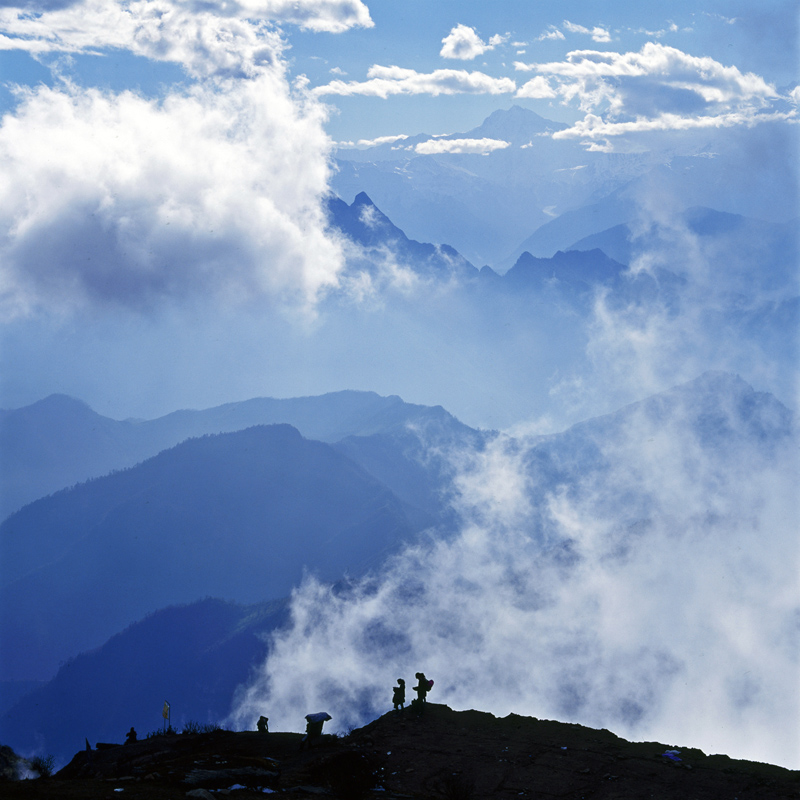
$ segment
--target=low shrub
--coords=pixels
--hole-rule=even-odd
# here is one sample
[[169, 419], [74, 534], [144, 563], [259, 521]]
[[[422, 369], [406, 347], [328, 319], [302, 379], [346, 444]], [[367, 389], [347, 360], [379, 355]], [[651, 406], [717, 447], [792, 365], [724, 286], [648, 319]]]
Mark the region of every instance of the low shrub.
[[54, 767], [55, 760], [53, 755], [48, 755], [44, 756], [36, 756], [31, 759], [30, 760], [31, 769], [37, 773], [42, 778], [47, 778], [52, 776]]

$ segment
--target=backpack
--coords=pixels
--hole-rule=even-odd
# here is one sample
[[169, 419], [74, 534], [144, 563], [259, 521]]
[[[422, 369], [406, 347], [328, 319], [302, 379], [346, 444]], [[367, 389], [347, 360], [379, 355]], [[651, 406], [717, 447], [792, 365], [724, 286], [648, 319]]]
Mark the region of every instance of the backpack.
[[432, 688], [434, 684], [434, 682], [431, 678], [431, 680], [428, 680], [428, 690], [429, 692]]

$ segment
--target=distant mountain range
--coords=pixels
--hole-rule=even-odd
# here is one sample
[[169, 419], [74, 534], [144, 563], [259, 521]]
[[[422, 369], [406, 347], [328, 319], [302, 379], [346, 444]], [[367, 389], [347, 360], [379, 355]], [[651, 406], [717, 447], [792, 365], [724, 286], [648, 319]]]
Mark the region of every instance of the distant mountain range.
[[[307, 567], [329, 581], [373, 567], [393, 548], [431, 524], [447, 527], [451, 512], [446, 501], [451, 468], [446, 454], [453, 449], [480, 449], [489, 435], [466, 427], [440, 407], [417, 406], [369, 392], [342, 392], [317, 397], [282, 400], [262, 398], [201, 411], [180, 411], [152, 421], [115, 421], [96, 414], [82, 402], [58, 394], [23, 409], [3, 413], [4, 474], [28, 495], [90, 477], [25, 506], [0, 524], [0, 651], [0, 679], [21, 681], [49, 677], [62, 660], [99, 644], [124, 625], [165, 605], [192, 601], [209, 594], [244, 602], [286, 596]], [[252, 425], [269, 419], [290, 420], [325, 442], [306, 439], [290, 425]], [[92, 609], [97, 596], [105, 597], [101, 614]], [[182, 443], [151, 455], [176, 440]], [[103, 470], [111, 474], [90, 478]]]
[[81, 401], [62, 395], [53, 395], [21, 409], [0, 411], [0, 519], [32, 501], [77, 483], [134, 465], [190, 437], [213, 433], [231, 432], [255, 425], [281, 423], [291, 424], [309, 438], [331, 443], [348, 437], [400, 431], [410, 424], [421, 426], [434, 419], [457, 427], [461, 424], [439, 407], [427, 407], [405, 403], [397, 396], [383, 397], [371, 392], [344, 391], [316, 397], [286, 399], [258, 398], [205, 410], [180, 410], [154, 420], [114, 420], [98, 414]]
[[[549, 134], [566, 127], [519, 106], [494, 112], [475, 129], [442, 137], [421, 134], [387, 144], [360, 149], [340, 147], [331, 188], [345, 200], [365, 191], [386, 214], [413, 238], [452, 245], [472, 263], [505, 271], [525, 249], [538, 257], [548, 257], [584, 237], [635, 219], [654, 186], [679, 211], [694, 206], [703, 206], [752, 217], [784, 221], [796, 206], [795, 178], [787, 171], [765, 170], [760, 186], [746, 165], [746, 157], [730, 131], [710, 132], [705, 147], [665, 152], [603, 152], [602, 148], [588, 148], [578, 139], [552, 139]], [[451, 153], [421, 154], [415, 150], [421, 142], [463, 138], [472, 139], [490, 138], [510, 143], [508, 147], [483, 155]]]
[[[394, 548], [437, 520], [433, 514], [410, 506], [352, 460], [325, 443], [304, 439], [295, 428], [278, 424], [188, 440], [132, 468], [99, 478], [32, 503], [6, 520], [0, 529], [3, 557], [0, 628], [2, 679], [49, 678], [63, 659], [97, 645], [129, 623], [166, 605], [189, 602], [207, 595], [245, 602], [286, 597], [307, 568], [329, 582], [377, 565]], [[427, 490], [434, 493], [437, 485], [431, 479]], [[355, 453], [359, 446], [351, 442], [347, 450]]]
[[[587, 154], [573, 141], [551, 139], [550, 133], [565, 127], [517, 105], [505, 111], [496, 111], [474, 130], [438, 137], [423, 135], [362, 150], [341, 148], [337, 153], [338, 170], [332, 180], [332, 189], [346, 199], [363, 190], [401, 227], [414, 237], [437, 243], [449, 242], [476, 265], [495, 264], [508, 253], [512, 242], [517, 242], [567, 208], [585, 203], [601, 185], [607, 193], [643, 171], [643, 156], [623, 158], [594, 153]], [[509, 142], [511, 146], [485, 156], [469, 154], [418, 155], [414, 147], [425, 140], [472, 139], [488, 138]]]
[[[612, 308], [638, 304], [645, 314], [649, 304], [678, 313], [684, 293], [719, 291], [713, 305], [716, 315], [708, 324], [728, 326], [726, 336], [745, 336], [748, 349], [759, 346], [780, 359], [792, 359], [797, 342], [783, 333], [799, 324], [798, 228], [790, 224], [773, 224], [703, 208], [690, 208], [673, 219], [673, 228], [637, 229], [626, 222], [578, 239], [546, 259], [525, 250], [502, 276], [487, 266], [479, 270], [454, 249], [410, 240], [362, 191], [350, 205], [338, 198], [329, 199], [330, 222], [363, 252], [353, 269], [374, 270], [381, 258], [390, 258], [430, 285], [433, 299], [441, 286], [447, 293], [426, 319], [424, 305], [400, 304], [380, 319], [365, 314], [363, 322], [376, 338], [394, 317], [422, 333], [427, 340], [462, 340], [473, 355], [465, 370], [475, 369], [474, 380], [506, 382], [505, 403], [547, 406], [548, 385], [531, 381], [513, 365], [533, 358], [539, 371], [567, 373], [583, 351], [597, 291], [602, 290]], [[78, 400], [56, 395], [20, 409], [0, 411], [0, 519], [40, 497], [114, 470], [132, 466], [192, 436], [238, 430], [251, 425], [284, 422], [296, 426], [304, 436], [331, 443], [353, 436], [393, 433], [438, 419], [457, 424], [444, 410], [407, 404], [397, 397], [384, 397], [368, 392], [339, 392], [316, 398], [275, 399], [259, 398], [205, 410], [181, 410], [155, 420], [113, 420], [97, 414]], [[676, 232], [692, 238], [710, 274], [701, 277], [711, 286], [695, 285], [679, 255], [630, 274], [626, 268], [642, 252], [668, 249]], [[581, 231], [581, 224], [559, 233], [564, 242]], [[388, 361], [395, 329], [386, 329]], [[351, 308], [331, 312], [359, 319]], [[422, 503], [420, 494], [405, 499], [415, 505]], [[502, 375], [490, 372], [505, 363]], [[416, 370], [426, 367], [416, 359]]]
[[584, 251], [598, 248], [611, 257], [628, 266], [638, 257], [653, 252], [663, 253], [668, 246], [668, 238], [681, 232], [696, 238], [697, 244], [703, 248], [710, 264], [720, 271], [720, 288], [726, 287], [730, 291], [742, 290], [764, 292], [778, 291], [785, 297], [796, 295], [800, 290], [800, 276], [797, 266], [800, 261], [800, 220], [777, 224], [702, 207], [693, 207], [685, 210], [669, 221], [673, 228], [652, 226], [640, 231], [632, 222], [621, 224], [572, 242], [568, 249]]
[[[285, 622], [286, 596], [306, 565], [332, 584], [346, 574], [357, 576], [418, 532], [427, 513], [412, 508], [373, 476], [380, 473], [409, 497], [427, 498], [431, 508], [445, 504], [449, 461], [437, 449], [483, 447], [485, 438], [456, 424], [442, 411], [437, 421], [427, 420], [427, 439], [402, 425], [399, 432], [347, 437], [334, 446], [305, 440], [289, 425], [270, 426], [190, 440], [136, 467], [38, 501], [7, 520], [0, 533], [4, 541], [21, 543], [11, 563], [21, 577], [0, 594], [4, 664], [9, 675], [33, 677], [65, 660], [53, 679], [15, 704], [0, 720], [0, 739], [23, 751], [36, 746], [66, 757], [81, 745], [75, 734], [114, 739], [132, 724], [140, 730], [157, 727], [160, 703], [169, 698], [180, 723], [218, 721], [229, 711], [236, 689], [266, 654], [266, 636]], [[704, 458], [724, 481], [727, 465], [768, 461], [797, 436], [793, 414], [768, 393], [757, 392], [735, 375], [712, 371], [691, 382], [559, 433], [530, 440], [525, 461], [531, 477], [532, 533], [548, 538], [547, 494], [558, 490], [577, 500], [588, 490], [599, 515], [619, 518], [618, 542], [608, 558], [623, 558], [630, 537], [646, 536], [650, 504], [635, 475], [614, 476], [607, 454], [629, 447], [647, 448], [636, 436], [652, 430], [686, 442], [691, 459]], [[428, 472], [411, 466], [425, 463], [426, 456], [435, 462]], [[570, 542], [563, 542], [565, 560], [570, 558]], [[129, 621], [144, 618], [117, 634]], [[372, 475], [353, 462], [356, 457]]]

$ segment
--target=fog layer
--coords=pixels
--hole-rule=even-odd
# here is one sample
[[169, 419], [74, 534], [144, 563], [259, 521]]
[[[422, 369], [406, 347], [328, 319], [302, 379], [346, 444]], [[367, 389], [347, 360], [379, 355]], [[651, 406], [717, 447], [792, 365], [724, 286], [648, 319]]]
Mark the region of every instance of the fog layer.
[[727, 376], [711, 375], [678, 391], [553, 437], [527, 440], [500, 438], [483, 454], [452, 454], [459, 466], [457, 506], [463, 522], [458, 536], [409, 548], [371, 579], [337, 591], [309, 577], [292, 597], [292, 626], [274, 639], [270, 657], [242, 694], [232, 719], [247, 726], [266, 713], [275, 729], [299, 730], [305, 713], [327, 709], [340, 731], [390, 709], [391, 685], [402, 676], [410, 687], [419, 669], [436, 682], [428, 700], [505, 715], [511, 712], [605, 727], [631, 739], [654, 740], [798, 768], [797, 681], [800, 658], [796, 482], [798, 478], [797, 440], [785, 408]]

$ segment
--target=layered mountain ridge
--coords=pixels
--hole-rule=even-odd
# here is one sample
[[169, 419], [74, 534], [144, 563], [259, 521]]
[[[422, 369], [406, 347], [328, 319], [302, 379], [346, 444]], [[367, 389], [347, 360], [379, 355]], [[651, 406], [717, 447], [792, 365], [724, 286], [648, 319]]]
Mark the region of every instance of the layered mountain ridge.
[[[171, 688], [181, 720], [217, 721], [229, 712], [238, 688], [267, 655], [268, 636], [287, 623], [287, 595], [308, 567], [327, 583], [379, 569], [386, 556], [410, 542], [425, 525], [437, 523], [440, 537], [458, 525], [458, 516], [448, 518], [450, 483], [459, 459], [490, 444], [492, 437], [464, 428], [442, 411], [427, 420], [427, 431], [399, 422], [400, 431], [346, 437], [335, 445], [309, 441], [288, 425], [262, 426], [189, 440], [135, 467], [34, 502], [0, 527], [6, 569], [18, 565], [2, 593], [4, 667], [11, 678], [37, 677], [42, 666], [65, 661], [51, 681], [15, 704], [0, 720], [0, 738], [26, 751], [42, 742], [64, 759], [74, 747], [74, 729], [67, 721], [83, 720], [101, 740], [130, 725], [146, 726], [152, 697]], [[619, 519], [619, 530], [609, 542], [606, 558], [624, 560], [631, 547], [640, 547], [652, 521], [651, 485], [623, 472], [625, 483], [618, 483], [620, 464], [608, 456], [626, 448], [646, 453], [653, 430], [676, 439], [695, 462], [701, 453], [711, 485], [725, 479], [725, 464], [746, 462], [754, 468], [792, 445], [796, 432], [793, 414], [768, 393], [756, 392], [738, 376], [712, 371], [691, 382], [557, 434], [536, 437], [524, 445], [534, 508], [548, 509], [548, 497], [565, 492], [575, 503], [593, 499], [596, 513]], [[542, 515], [531, 523], [531, 535], [553, 543], [552, 522]], [[132, 669], [123, 694], [117, 690], [127, 665]], [[564, 566], [570, 563], [571, 542], [564, 540]], [[414, 507], [400, 496], [425, 500]]]

